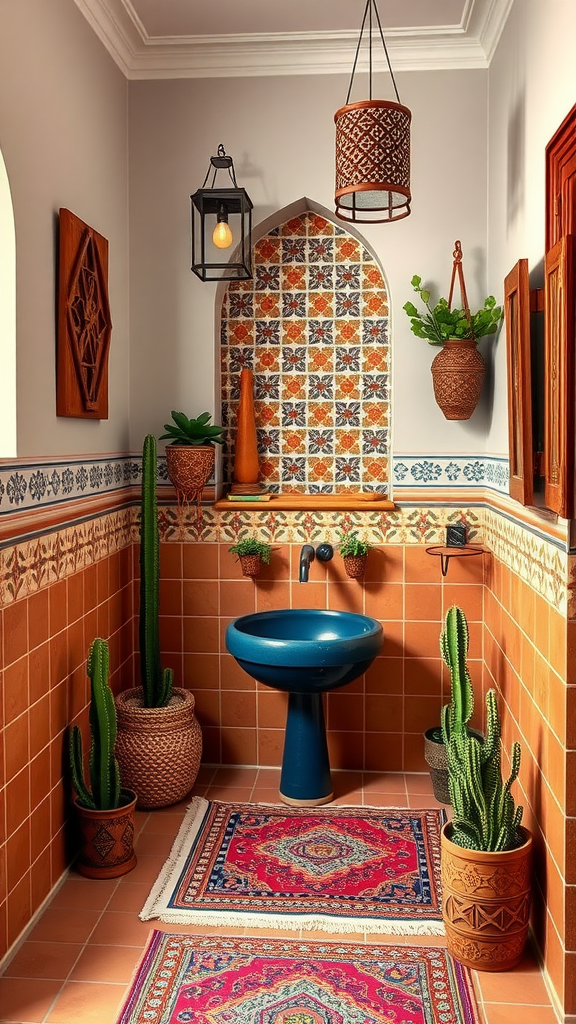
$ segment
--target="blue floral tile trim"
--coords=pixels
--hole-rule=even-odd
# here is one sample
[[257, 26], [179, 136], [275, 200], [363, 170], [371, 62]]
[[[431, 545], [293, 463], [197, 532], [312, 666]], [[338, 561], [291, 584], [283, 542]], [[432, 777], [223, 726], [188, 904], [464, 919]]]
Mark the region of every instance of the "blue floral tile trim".
[[0, 464], [0, 515], [10, 514], [16, 511], [43, 508], [64, 502], [113, 492], [140, 482], [140, 460], [129, 455], [105, 458], [72, 459], [37, 462], [20, 461], [13, 463], [4, 462]]
[[394, 494], [401, 498], [402, 490], [426, 487], [437, 489], [442, 487], [455, 488], [486, 487], [499, 493], [508, 494], [509, 470], [508, 458], [494, 456], [396, 456], [393, 461]]

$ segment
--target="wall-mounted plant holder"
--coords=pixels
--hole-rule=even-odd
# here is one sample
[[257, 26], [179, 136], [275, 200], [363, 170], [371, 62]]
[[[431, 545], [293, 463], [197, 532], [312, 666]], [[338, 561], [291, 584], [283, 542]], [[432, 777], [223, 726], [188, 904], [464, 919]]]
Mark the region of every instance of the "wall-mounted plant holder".
[[260, 541], [255, 538], [247, 538], [240, 541], [228, 549], [230, 553], [236, 554], [241, 564], [243, 575], [254, 579], [260, 575], [262, 564], [269, 564], [271, 557], [272, 547], [266, 543]]
[[443, 578], [447, 575], [450, 558], [455, 557], [466, 557], [484, 554], [484, 549], [479, 547], [468, 545], [462, 547], [443, 545], [437, 545], [426, 548], [426, 552], [431, 555], [440, 557], [441, 561], [441, 570]]

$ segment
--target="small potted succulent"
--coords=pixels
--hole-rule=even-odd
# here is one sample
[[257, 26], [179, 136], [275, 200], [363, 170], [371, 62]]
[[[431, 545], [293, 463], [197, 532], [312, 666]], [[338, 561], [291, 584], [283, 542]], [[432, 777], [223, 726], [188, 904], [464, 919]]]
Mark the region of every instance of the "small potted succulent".
[[253, 537], [241, 540], [227, 550], [231, 553], [236, 554], [241, 563], [243, 576], [254, 578], [260, 574], [262, 563], [267, 565], [270, 563], [272, 548], [269, 544], [260, 541]]
[[[79, 726], [73, 726], [69, 734], [69, 756], [73, 787], [76, 794], [74, 801], [81, 834], [81, 847], [77, 862], [79, 872], [89, 878], [109, 878], [118, 877], [132, 870], [137, 864], [133, 846], [136, 792], [121, 788], [120, 769], [114, 753], [117, 727], [114, 699], [108, 683], [109, 653], [107, 642], [97, 637], [91, 644], [87, 661], [87, 673], [91, 681], [91, 700], [89, 717], [91, 737], [89, 760], [89, 785], [85, 780], [82, 736]], [[103, 835], [107, 841], [100, 841]]]
[[343, 559], [346, 572], [349, 577], [355, 579], [362, 579], [365, 574], [366, 563], [368, 552], [372, 545], [358, 537], [357, 531], [350, 531], [348, 532], [339, 534], [339, 548], [340, 554]]
[[196, 501], [199, 507], [202, 492], [214, 469], [215, 457], [214, 444], [223, 444], [222, 427], [210, 424], [211, 414], [207, 412], [202, 413], [199, 417], [190, 419], [184, 413], [172, 410], [171, 414], [174, 424], [164, 424], [165, 433], [158, 439], [170, 441], [166, 447], [166, 455], [168, 475], [176, 490], [179, 503]]
[[469, 419], [479, 399], [485, 374], [485, 364], [476, 344], [479, 338], [496, 333], [502, 318], [502, 310], [493, 296], [488, 296], [479, 310], [473, 315], [468, 308], [451, 308], [449, 301], [441, 297], [432, 307], [430, 292], [422, 286], [422, 278], [415, 275], [410, 282], [424, 304], [424, 311], [419, 310], [412, 302], [406, 302], [403, 308], [410, 319], [411, 329], [415, 336], [426, 340], [430, 345], [443, 346], [431, 366], [436, 401], [447, 419]]

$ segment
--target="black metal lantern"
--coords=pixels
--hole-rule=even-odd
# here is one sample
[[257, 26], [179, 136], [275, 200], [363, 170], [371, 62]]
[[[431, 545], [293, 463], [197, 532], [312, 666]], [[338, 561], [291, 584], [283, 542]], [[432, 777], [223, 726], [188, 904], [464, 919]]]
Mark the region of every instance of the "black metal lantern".
[[[245, 189], [237, 186], [232, 157], [227, 155], [221, 143], [216, 156], [210, 157], [210, 164], [202, 187], [191, 196], [192, 238], [192, 270], [202, 281], [245, 280], [252, 278], [251, 238], [253, 205]], [[227, 170], [233, 187], [219, 188], [214, 187], [218, 170]], [[212, 168], [213, 172], [211, 185], [206, 187]], [[234, 246], [229, 259], [225, 258]]]
[[[335, 200], [337, 216], [345, 221], [372, 223], [398, 220], [409, 215], [411, 198], [410, 181], [410, 110], [401, 104], [392, 70], [375, 0], [367, 0], [346, 101], [334, 116], [336, 127], [336, 177]], [[379, 100], [372, 98], [372, 49], [373, 11], [377, 23], [397, 101]], [[368, 18], [369, 71], [369, 99], [353, 103], [349, 102], [361, 44]]]

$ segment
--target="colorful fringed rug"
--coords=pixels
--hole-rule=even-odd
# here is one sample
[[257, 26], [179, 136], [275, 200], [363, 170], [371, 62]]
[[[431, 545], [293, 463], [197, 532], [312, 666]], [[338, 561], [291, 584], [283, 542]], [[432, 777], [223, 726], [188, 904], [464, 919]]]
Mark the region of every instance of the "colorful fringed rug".
[[479, 1024], [470, 972], [452, 959], [445, 949], [426, 946], [354, 944], [276, 939], [169, 934], [153, 931], [117, 1024], [188, 1024], [373, 1024]]
[[190, 806], [171, 853], [140, 915], [142, 920], [158, 919], [174, 923], [317, 929], [335, 932], [369, 931], [390, 934], [443, 933], [440, 903], [440, 835], [444, 811], [346, 807], [298, 809], [275, 805], [228, 804], [195, 798]]

